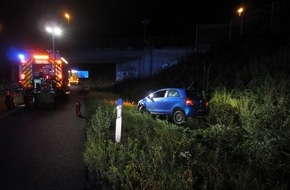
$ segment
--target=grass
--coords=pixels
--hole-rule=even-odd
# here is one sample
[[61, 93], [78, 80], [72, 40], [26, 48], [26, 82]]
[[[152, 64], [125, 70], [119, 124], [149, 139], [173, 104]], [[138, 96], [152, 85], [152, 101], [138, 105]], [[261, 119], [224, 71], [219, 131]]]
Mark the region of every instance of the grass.
[[[289, 96], [289, 87], [284, 79], [267, 78], [260, 83], [254, 81], [243, 90], [231, 91], [224, 89], [216, 90], [212, 96], [211, 103], [212, 108], [210, 116], [205, 119], [198, 118], [192, 119], [183, 127], [177, 126], [165, 120], [155, 119], [148, 115], [143, 115], [137, 112], [133, 103], [127, 102], [123, 104], [122, 129], [122, 142], [117, 144], [114, 140], [115, 113], [115, 103], [118, 97], [114, 93], [104, 92], [90, 92], [91, 102], [98, 102], [87, 127], [87, 140], [85, 156], [85, 162], [91, 174], [90, 184], [97, 189], [107, 188], [120, 189], [245, 189], [286, 189], [289, 185], [287, 180], [290, 175], [289, 149], [287, 145], [290, 143]], [[97, 101], [101, 97], [108, 97], [103, 101]], [[276, 99], [280, 101], [275, 103]]]
[[[266, 54], [267, 46], [262, 45], [263, 39], [256, 39], [242, 47], [243, 51], [236, 49], [230, 49], [224, 54], [213, 54], [202, 57], [194, 56], [183, 59], [172, 68], [164, 71], [150, 79], [127, 80], [119, 83], [108, 91], [96, 92], [90, 92], [90, 101], [88, 109], [92, 115], [86, 126], [87, 136], [84, 158], [89, 171], [89, 179], [92, 189], [281, 189], [288, 189], [290, 176], [290, 121], [289, 114], [290, 101], [289, 54], [290, 48], [285, 46], [270, 55]], [[210, 100], [210, 115], [205, 118], [193, 118], [184, 126], [177, 126], [165, 120], [138, 113], [135, 108], [137, 100], [143, 97], [146, 91], [165, 86], [175, 86], [186, 87], [190, 85], [203, 91], [204, 96]], [[122, 136], [120, 144], [114, 141], [115, 121], [115, 101], [121, 97], [127, 102], [123, 105], [122, 124]], [[246, 54], [251, 51], [251, 56]], [[174, 78], [168, 82], [168, 78]]]

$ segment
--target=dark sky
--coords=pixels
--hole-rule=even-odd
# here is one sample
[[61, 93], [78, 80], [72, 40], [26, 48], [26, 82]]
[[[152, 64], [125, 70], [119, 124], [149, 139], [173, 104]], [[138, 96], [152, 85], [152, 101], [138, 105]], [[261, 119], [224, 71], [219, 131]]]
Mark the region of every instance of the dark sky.
[[[195, 27], [196, 24], [205, 24], [228, 23], [231, 17], [236, 16], [234, 14], [236, 7], [240, 5], [242, 1], [236, 0], [221, 0], [201, 1], [177, 0], [173, 1], [155, 0], [69, 0], [28, 0], [22, 1], [10, 0], [0, 1], [0, 39], [5, 40], [5, 38], [13, 39], [13, 41], [30, 42], [34, 41], [37, 42], [46, 40], [50, 35], [45, 31], [45, 26], [49, 23], [54, 22], [64, 30], [64, 35], [69, 32], [71, 36], [77, 39], [85, 39], [119, 37], [142, 36], [144, 33], [144, 24], [141, 22], [146, 18], [150, 21], [147, 32], [153, 36], [180, 35], [194, 35]], [[67, 28], [67, 21], [64, 15], [65, 10], [71, 14], [71, 18], [69, 28]]]

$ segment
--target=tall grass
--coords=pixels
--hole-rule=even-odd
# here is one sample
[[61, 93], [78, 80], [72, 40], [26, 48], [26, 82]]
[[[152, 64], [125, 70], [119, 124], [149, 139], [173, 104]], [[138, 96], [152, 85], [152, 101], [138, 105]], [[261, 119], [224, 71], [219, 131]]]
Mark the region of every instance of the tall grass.
[[[263, 52], [266, 48], [259, 50], [262, 56], [252, 55], [251, 47], [246, 47], [240, 55], [237, 50], [231, 55], [224, 56], [196, 57], [185, 59], [179, 64], [148, 81], [137, 79], [141, 81], [128, 80], [123, 83], [119, 83], [114, 92], [118, 92], [117, 96], [102, 92], [102, 99], [95, 94], [91, 94], [90, 112], [92, 116], [87, 125], [86, 150], [84, 156], [89, 172], [89, 180], [92, 189], [253, 189], [288, 189], [290, 176], [290, 96], [289, 59], [289, 48], [285, 47], [269, 56]], [[168, 86], [180, 86], [185, 87], [190, 84], [204, 91], [205, 96], [210, 97], [210, 113], [208, 117], [190, 119], [188, 123], [181, 127], [164, 120], [136, 112], [134, 101], [142, 98], [145, 91], [159, 87]], [[112, 103], [119, 95], [131, 103], [123, 106], [122, 125], [122, 136], [120, 144], [114, 141], [115, 119], [115, 109]], [[183, 76], [175, 74], [181, 72]], [[174, 80], [167, 79], [172, 76]]]
[[123, 110], [122, 138], [121, 143], [114, 142], [114, 107], [108, 102], [100, 102], [93, 115], [88, 128], [85, 161], [89, 169], [91, 186], [97, 189], [104, 189], [108, 188], [117, 189], [270, 189], [286, 189], [289, 185], [287, 180], [290, 176], [289, 145], [290, 141], [289, 98], [289, 90], [288, 83], [283, 78], [275, 79], [269, 77], [261, 81], [257, 80], [249, 84], [247, 88], [237, 91], [217, 90], [213, 95], [211, 101], [211, 115], [204, 121], [208, 124], [192, 129], [190, 125], [182, 127], [172, 124], [165, 120], [155, 119], [150, 116], [137, 113], [134, 106], [125, 106]]

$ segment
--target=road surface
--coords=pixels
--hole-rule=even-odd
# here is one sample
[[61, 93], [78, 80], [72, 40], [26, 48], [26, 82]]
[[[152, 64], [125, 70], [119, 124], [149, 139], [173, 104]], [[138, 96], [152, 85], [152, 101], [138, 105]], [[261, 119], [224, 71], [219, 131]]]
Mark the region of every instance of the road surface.
[[70, 99], [60, 103], [57, 108], [52, 108], [46, 107], [29, 109], [25, 108], [21, 108], [4, 116], [0, 117], [0, 189], [9, 190], [82, 190], [87, 188], [87, 183], [85, 177], [85, 167], [83, 161], [84, 144], [85, 138], [84, 130], [85, 118], [77, 116], [75, 106], [76, 102], [81, 103], [81, 114], [85, 113], [84, 110], [85, 97], [81, 85], [71, 87], [72, 93]]

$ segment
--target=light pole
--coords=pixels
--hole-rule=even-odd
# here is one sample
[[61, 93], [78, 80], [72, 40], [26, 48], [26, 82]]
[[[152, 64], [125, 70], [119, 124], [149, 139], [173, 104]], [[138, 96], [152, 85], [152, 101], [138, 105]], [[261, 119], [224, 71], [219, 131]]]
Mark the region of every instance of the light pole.
[[242, 12], [243, 14], [244, 8], [242, 7], [240, 7], [237, 11], [240, 17], [241, 17], [241, 19], [240, 23], [241, 21], [240, 26], [240, 37], [242, 35], [243, 23], [243, 17]]
[[153, 56], [152, 43], [150, 39], [148, 38], [147, 31], [147, 25], [151, 23], [150, 22], [148, 19], [144, 19], [142, 22], [143, 25], [144, 23], [144, 45], [146, 50], [149, 46], [150, 54], [150, 69], [149, 67], [150, 76], [151, 78], [153, 71]]
[[229, 30], [229, 42], [231, 42], [232, 28], [232, 19], [230, 19]]
[[70, 18], [70, 15], [67, 13], [64, 14], [64, 15], [67, 19], [67, 24], [69, 29]]
[[46, 31], [52, 34], [52, 44], [53, 48], [52, 46], [53, 50], [52, 48], [53, 58], [53, 63], [55, 63], [55, 35], [61, 35], [62, 32], [60, 28], [56, 27], [51, 27], [47, 26], [46, 29]]
[[143, 25], [144, 23], [144, 41], [145, 43], [148, 39], [147, 38], [147, 26], [150, 22], [148, 19], [144, 19], [142, 22]]

